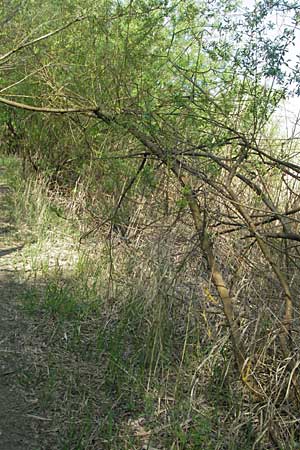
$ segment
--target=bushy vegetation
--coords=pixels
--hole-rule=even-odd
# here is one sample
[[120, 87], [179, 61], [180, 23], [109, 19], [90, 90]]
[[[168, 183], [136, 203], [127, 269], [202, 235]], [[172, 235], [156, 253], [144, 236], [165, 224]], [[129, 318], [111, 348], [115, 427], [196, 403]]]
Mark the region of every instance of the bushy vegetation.
[[[214, 2], [176, 1], [33, 1], [11, 2], [3, 7], [3, 19], [0, 104], [1, 149], [13, 174], [12, 217], [27, 236], [22, 266], [34, 276], [22, 303], [37, 321], [33, 339], [46, 344], [33, 372], [24, 375], [23, 384], [36, 387], [42, 405], [56, 425], [48, 435], [49, 448], [70, 449], [181, 449], [298, 448], [300, 386], [298, 377], [299, 293], [299, 147], [296, 133], [285, 139], [272, 115], [282, 100], [299, 88], [297, 61], [289, 61], [289, 49], [298, 37], [299, 7], [291, 1], [258, 2], [251, 12], [228, 0]], [[274, 14], [280, 14], [285, 22], [281, 28], [274, 25]]]

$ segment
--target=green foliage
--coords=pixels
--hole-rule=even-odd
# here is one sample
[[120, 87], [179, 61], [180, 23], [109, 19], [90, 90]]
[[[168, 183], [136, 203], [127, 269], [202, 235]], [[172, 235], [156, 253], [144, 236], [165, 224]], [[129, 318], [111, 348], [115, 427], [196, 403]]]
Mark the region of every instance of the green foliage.
[[[275, 191], [287, 176], [298, 180], [299, 167], [284, 164], [294, 157], [291, 150], [284, 151], [277, 142], [266, 157], [262, 143], [268, 132], [270, 118], [282, 98], [299, 85], [297, 67], [288, 67], [288, 47], [294, 44], [299, 19], [296, 4], [285, 1], [260, 1], [241, 18], [240, 5], [234, 0], [201, 1], [153, 0], [65, 0], [31, 0], [0, 5], [4, 19], [0, 37], [2, 48], [1, 97], [40, 107], [64, 110], [56, 115], [0, 106], [0, 144], [2, 153], [18, 155], [23, 174], [30, 182], [11, 179], [16, 192], [9, 211], [17, 224], [26, 216], [26, 233], [37, 242], [23, 253], [24, 258], [31, 258], [36, 278], [43, 277], [43, 282], [28, 290], [24, 300], [25, 307], [45, 328], [45, 341], [49, 346], [47, 369], [38, 379], [43, 379], [41, 394], [45, 407], [66, 401], [67, 411], [60, 411], [60, 417], [66, 418], [59, 445], [64, 449], [141, 447], [139, 438], [133, 433], [127, 418], [145, 420], [145, 425], [166, 448], [191, 449], [202, 448], [252, 448], [255, 444], [255, 431], [244, 416], [236, 437], [230, 426], [225, 438], [217, 433], [223, 418], [229, 425], [239, 410], [241, 391], [234, 394], [228, 381], [230, 354], [213, 344], [204, 306], [199, 313], [199, 292], [190, 294], [186, 287], [185, 262], [192, 255], [189, 276], [198, 282], [200, 276], [207, 284], [211, 278], [200, 259], [207, 261], [210, 269], [220, 265], [229, 280], [244, 255], [237, 254], [233, 266], [226, 234], [239, 232], [245, 240], [253, 237], [257, 219], [264, 239], [258, 239], [246, 250], [248, 267], [258, 261], [257, 273], [263, 264], [250, 253], [257, 243], [268, 242], [269, 218], [281, 219], [287, 207], [282, 200], [296, 204], [297, 190]], [[100, 257], [95, 259], [87, 253], [79, 255], [78, 262], [64, 272], [60, 266], [61, 246], [53, 259], [40, 257], [43, 244], [53, 247], [52, 230], [71, 232], [75, 216], [79, 227], [75, 235], [91, 236], [95, 230], [104, 242]], [[203, 208], [207, 235], [216, 236], [215, 255], [196, 253], [200, 246], [186, 216], [192, 194]], [[274, 11], [287, 12], [293, 27], [284, 27], [274, 36], [274, 27], [268, 23]], [[138, 249], [140, 235], [159, 218], [164, 234], [159, 240], [153, 227]], [[175, 230], [184, 242], [192, 242], [193, 248], [185, 246], [182, 257], [180, 240], [164, 245]], [[244, 339], [250, 334], [257, 318], [249, 317]], [[291, 256], [286, 252], [287, 279], [298, 279], [289, 270]], [[205, 408], [193, 393], [198, 387], [206, 403]], [[240, 280], [241, 286], [233, 286], [232, 293], [244, 291], [245, 280]], [[271, 246], [281, 268], [282, 252]], [[225, 334], [223, 323], [219, 323], [214, 332]], [[269, 267], [276, 267], [268, 258], [268, 251], [262, 250]], [[82, 109], [82, 113], [65, 113], [68, 108]], [[152, 256], [156, 245], [165, 254]], [[64, 217], [68, 205], [74, 215]], [[270, 187], [267, 182], [272, 177], [278, 182]], [[9, 163], [5, 162], [8, 175], [13, 172]], [[251, 352], [255, 353], [256, 342], [250, 342]], [[115, 245], [121, 249], [114, 260]], [[272, 394], [278, 403], [277, 386]], [[151, 253], [147, 248], [149, 240], [153, 243]], [[97, 389], [93, 384], [94, 373], [97, 377]], [[58, 29], [45, 40], [41, 37]], [[161, 401], [165, 417], [161, 419]], [[209, 361], [214, 350], [215, 361]], [[191, 326], [191, 310], [195, 319]]]
[[[22, 53], [27, 62], [26, 68], [21, 66], [7, 77], [6, 85], [17, 83], [9, 89], [10, 94], [30, 95], [29, 102], [39, 103], [39, 99], [49, 98], [51, 103], [64, 107], [77, 100], [99, 104], [112, 115], [120, 116], [128, 128], [131, 121], [151, 134], [163, 135], [163, 145], [167, 148], [176, 145], [176, 135], [184, 134], [186, 140], [207, 145], [213, 135], [221, 142], [230, 137], [225, 128], [236, 122], [235, 104], [248, 100], [239, 120], [241, 130], [251, 128], [254, 118], [265, 121], [273, 97], [266, 96], [266, 89], [258, 93], [256, 83], [240, 81], [235, 75], [235, 67], [228, 71], [235, 58], [235, 51], [227, 33], [233, 32], [233, 22], [227, 26], [223, 15], [235, 10], [235, 2], [221, 1], [208, 8], [206, 4], [167, 2], [142, 3], [137, 1], [120, 3], [111, 1], [65, 2], [44, 3], [39, 14], [35, 15], [31, 12], [39, 9], [40, 1], [34, 0], [24, 6], [7, 28], [13, 34], [18, 26], [36, 35], [42, 27], [45, 33], [54, 26], [58, 27], [78, 13], [87, 14], [87, 19], [34, 46], [33, 50], [25, 48]], [[134, 152], [139, 148], [138, 144], [127, 139], [120, 129], [107, 130], [105, 125], [98, 125], [80, 118], [47, 117], [36, 115], [26, 119], [26, 131], [22, 124], [23, 112], [17, 112], [16, 132], [26, 136], [19, 144], [19, 152], [35, 170], [42, 172], [51, 180], [66, 186], [74, 185], [79, 178], [89, 177], [89, 190], [93, 179], [96, 185], [96, 170], [86, 170], [96, 165], [95, 158]], [[113, 190], [109, 183], [115, 185], [115, 191], [120, 192], [120, 171], [129, 176], [133, 169], [130, 161], [118, 164], [115, 159], [102, 165], [102, 173], [109, 174], [109, 180], [103, 181], [111, 194]], [[209, 29], [213, 30], [211, 39], [203, 39]], [[152, 187], [152, 179], [144, 177], [143, 181]], [[26, 77], [22, 83], [17, 82], [21, 77]], [[32, 76], [26, 76], [31, 69]]]

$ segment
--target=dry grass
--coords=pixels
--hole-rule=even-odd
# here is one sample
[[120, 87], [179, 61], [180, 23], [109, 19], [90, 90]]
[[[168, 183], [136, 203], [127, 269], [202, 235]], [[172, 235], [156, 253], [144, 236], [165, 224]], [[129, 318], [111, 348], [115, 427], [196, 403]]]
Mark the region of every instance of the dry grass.
[[[297, 405], [292, 402], [289, 393], [293, 391], [291, 374], [298, 370], [297, 364], [290, 370], [289, 361], [284, 359], [278, 345], [278, 333], [280, 322], [280, 297], [277, 283], [255, 247], [228, 237], [216, 241], [219, 263], [236, 299], [235, 306], [240, 311], [241, 329], [249, 360], [244, 383], [237, 376], [226, 322], [197, 240], [183, 209], [180, 213], [169, 214], [159, 221], [160, 212], [152, 214], [153, 226], [143, 226], [149, 203], [140, 206], [133, 215], [125, 236], [106, 225], [78, 246], [79, 233], [73, 233], [80, 205], [70, 204], [68, 222], [58, 217], [51, 203], [62, 204], [62, 200], [52, 198], [37, 184], [28, 186], [26, 193], [26, 210], [30, 203], [39, 204], [37, 221], [32, 215], [22, 231], [30, 229], [31, 237], [16, 262], [30, 286], [22, 296], [23, 305], [30, 314], [33, 325], [28, 348], [32, 349], [34, 364], [22, 379], [22, 387], [38, 399], [38, 410], [41, 417], [40, 434], [47, 443], [45, 448], [61, 450], [136, 449], [258, 449], [279, 448], [293, 450], [299, 449], [299, 421]], [[258, 400], [247, 387], [253, 378], [264, 396]], [[295, 349], [298, 345], [297, 320], [295, 324]], [[149, 202], [153, 211], [155, 202], [154, 196]], [[79, 232], [84, 233], [84, 218]]]

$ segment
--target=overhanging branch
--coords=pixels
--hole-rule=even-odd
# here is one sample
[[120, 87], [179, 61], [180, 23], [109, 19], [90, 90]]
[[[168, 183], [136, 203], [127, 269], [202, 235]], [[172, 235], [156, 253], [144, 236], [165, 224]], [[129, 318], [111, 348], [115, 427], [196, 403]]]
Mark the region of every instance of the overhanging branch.
[[82, 113], [89, 113], [93, 115], [95, 115], [95, 108], [90, 108], [92, 107], [86, 108], [82, 107], [70, 108], [52, 108], [36, 106], [26, 104], [7, 99], [3, 97], [0, 97], [0, 103], [4, 104], [8, 106], [20, 109], [36, 112], [54, 114], [59, 114]]

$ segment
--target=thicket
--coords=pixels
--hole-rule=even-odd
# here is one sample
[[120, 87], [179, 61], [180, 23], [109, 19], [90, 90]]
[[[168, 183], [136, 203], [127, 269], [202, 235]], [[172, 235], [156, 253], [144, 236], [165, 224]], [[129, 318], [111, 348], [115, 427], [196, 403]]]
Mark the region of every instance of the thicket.
[[[186, 371], [193, 374], [184, 389], [189, 400], [189, 421], [199, 406], [196, 399], [199, 386], [207, 393], [206, 401], [230, 411], [229, 417], [237, 416], [235, 423], [237, 435], [249, 438], [247, 445], [257, 448], [296, 448], [300, 441], [298, 412], [300, 397], [299, 370], [299, 217], [299, 145], [296, 133], [285, 138], [273, 116], [283, 99], [299, 91], [299, 58], [290, 59], [290, 48], [296, 45], [299, 28], [299, 5], [291, 1], [260, 1], [250, 11], [233, 1], [90, 1], [32, 1], [2, 4], [0, 118], [2, 151], [22, 160], [24, 176], [45, 180], [49, 192], [54, 192], [60, 197], [52, 208], [60, 219], [70, 216], [80, 229], [80, 242], [98, 239], [107, 246], [105, 266], [107, 270], [106, 289], [107, 306], [118, 310], [117, 337], [128, 344], [128, 357], [135, 355], [130, 361], [147, 372], [148, 382], [165, 379], [169, 363], [179, 371], [175, 392]], [[197, 444], [178, 439], [172, 448], [200, 448], [202, 436]], [[231, 396], [230, 402], [219, 393], [220, 383]], [[215, 441], [208, 448], [220, 448]], [[283, 26], [275, 25], [279, 16]]]

